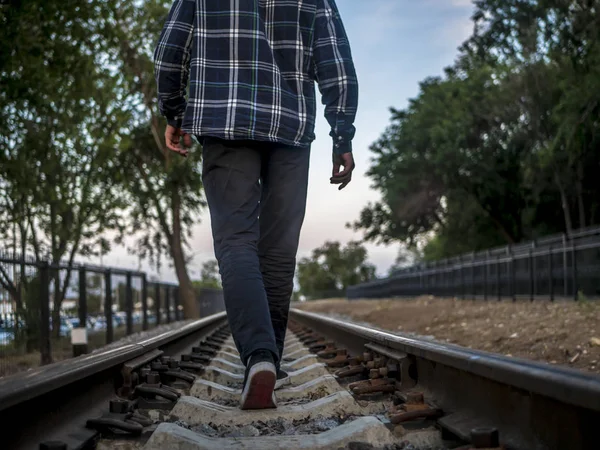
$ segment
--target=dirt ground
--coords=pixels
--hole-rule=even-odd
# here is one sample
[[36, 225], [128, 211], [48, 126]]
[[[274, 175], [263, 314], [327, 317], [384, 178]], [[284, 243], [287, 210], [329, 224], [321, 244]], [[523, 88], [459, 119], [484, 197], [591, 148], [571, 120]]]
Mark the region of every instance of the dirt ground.
[[296, 308], [313, 312], [330, 314], [398, 333], [412, 333], [476, 349], [566, 366], [600, 374], [600, 302], [584, 301], [580, 302], [518, 301], [479, 301], [422, 297], [415, 299], [373, 300], [325, 300], [294, 304]]
[[[133, 324], [133, 334], [126, 336], [126, 326], [117, 327], [113, 331], [113, 337], [114, 341], [110, 344], [106, 345], [106, 337], [104, 331], [95, 332], [88, 335], [88, 351], [92, 352], [117, 348], [139, 340], [143, 337], [147, 338], [184, 325], [187, 321], [180, 321], [161, 325], [150, 329], [146, 331], [142, 331], [142, 324]], [[41, 357], [40, 352], [25, 353], [23, 346], [17, 347], [10, 345], [8, 346], [0, 346], [0, 378], [12, 375], [35, 368], [40, 367]], [[56, 362], [72, 358], [73, 352], [71, 341], [69, 337], [64, 337], [57, 339], [53, 339], [51, 343], [52, 358], [53, 362]]]

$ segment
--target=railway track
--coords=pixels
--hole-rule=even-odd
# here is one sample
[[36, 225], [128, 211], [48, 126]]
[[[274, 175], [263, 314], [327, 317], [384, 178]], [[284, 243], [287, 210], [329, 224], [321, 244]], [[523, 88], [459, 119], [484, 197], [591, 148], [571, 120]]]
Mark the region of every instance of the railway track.
[[21, 376], [0, 380], [0, 422], [3, 430], [0, 447], [8, 449], [176, 449], [185, 450], [218, 449], [469, 449], [473, 448], [529, 450], [546, 449], [600, 449], [600, 378], [580, 372], [429, 341], [404, 337], [293, 309], [282, 366], [290, 375], [288, 382], [277, 391], [278, 409], [258, 411], [241, 411], [237, 406], [244, 373], [228, 329], [224, 312], [135, 344], [51, 365]]

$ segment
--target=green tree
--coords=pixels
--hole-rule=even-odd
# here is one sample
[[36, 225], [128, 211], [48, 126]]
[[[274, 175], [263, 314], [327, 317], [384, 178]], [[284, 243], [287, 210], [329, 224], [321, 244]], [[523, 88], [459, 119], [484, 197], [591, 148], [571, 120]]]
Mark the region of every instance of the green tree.
[[[0, 208], [0, 238], [24, 255], [30, 252], [39, 260], [72, 263], [76, 255], [85, 256], [108, 252], [111, 245], [104, 232], [116, 231], [119, 244], [126, 235], [140, 237], [133, 250], [160, 266], [160, 255], [168, 255], [178, 276], [186, 317], [195, 315], [195, 301], [186, 267], [188, 260], [185, 252], [191, 228], [204, 204], [199, 166], [202, 154], [195, 150], [187, 160], [171, 156], [162, 141], [164, 123], [157, 114], [151, 52], [172, 3], [165, 0], [126, 1], [122, 0], [93, 0], [80, 4], [35, 0], [0, 9], [0, 38], [14, 44], [0, 49]], [[72, 274], [68, 270], [65, 277], [52, 272], [55, 319]], [[23, 304], [18, 283], [2, 272], [0, 280], [22, 310]]]
[[437, 259], [528, 239], [598, 223], [598, 196], [600, 188], [594, 175], [600, 159], [596, 150], [599, 138], [597, 116], [600, 111], [600, 25], [596, 9], [577, 2], [502, 0], [476, 0], [475, 4], [474, 33], [462, 46], [455, 64], [446, 69], [443, 77], [428, 78], [421, 83], [419, 94], [402, 110], [392, 109], [391, 124], [371, 149], [374, 156], [368, 175], [382, 195], [380, 201], [366, 206], [352, 228], [363, 231], [366, 241], [391, 242], [400, 241], [419, 251], [424, 259]]
[[[446, 237], [446, 253], [454, 254], [471, 249], [484, 248], [491, 243], [513, 243], [521, 239], [523, 232], [520, 220], [524, 204], [521, 196], [523, 189], [521, 161], [526, 151], [519, 129], [520, 107], [506, 100], [511, 96], [514, 82], [507, 75], [501, 84], [493, 82], [495, 74], [488, 66], [472, 67], [466, 79], [460, 71], [448, 70], [445, 79], [431, 78], [421, 84], [421, 94], [403, 111], [392, 110], [393, 122], [382, 138], [370, 148], [375, 156], [368, 174], [374, 181], [374, 186], [384, 192], [382, 201], [363, 210], [359, 221], [354, 224], [354, 229], [365, 229], [365, 239], [387, 242], [396, 239], [407, 243], [413, 249], [420, 237], [431, 231]], [[460, 237], [466, 227], [470, 228], [474, 240], [467, 243]], [[503, 124], [504, 130], [498, 130], [497, 123]], [[465, 209], [471, 214], [465, 216]]]
[[301, 259], [297, 266], [297, 278], [299, 286], [299, 293], [308, 299], [312, 299], [343, 296], [348, 286], [368, 281], [375, 278], [375, 267], [367, 262], [367, 250], [359, 242], [350, 242], [343, 248], [339, 242], [328, 242], [313, 251], [311, 257]]
[[[37, 261], [44, 259], [56, 264], [63, 262], [72, 263], [76, 255], [92, 255], [100, 248], [106, 249], [108, 242], [101, 236], [105, 231], [118, 230], [122, 224], [117, 210], [124, 206], [123, 197], [115, 185], [114, 149], [123, 120], [110, 93], [116, 77], [102, 60], [106, 53], [106, 18], [98, 12], [110, 6], [110, 1], [91, 1], [80, 5], [54, 1], [33, 1], [11, 5], [0, 10], [0, 40], [13, 43], [0, 49], [0, 181], [0, 237], [24, 255], [31, 252]], [[53, 323], [57, 325], [60, 307], [72, 274], [69, 269], [62, 279], [57, 271], [51, 271], [51, 280], [54, 285]], [[20, 312], [24, 307], [17, 281], [2, 277], [2, 285], [10, 291]], [[19, 281], [26, 285], [26, 278]]]
[[203, 288], [201, 287], [220, 289], [221, 287], [221, 279], [217, 260], [210, 260], [203, 263], [202, 266], [200, 276], [200, 280], [193, 281], [194, 288]]
[[113, 9], [115, 58], [113, 62], [119, 69], [122, 93], [128, 100], [128, 111], [132, 117], [132, 130], [129, 139], [122, 141], [120, 157], [125, 190], [132, 196], [133, 202], [130, 209], [131, 221], [126, 234], [136, 236], [138, 240], [130, 250], [160, 268], [163, 256], [168, 256], [177, 275], [185, 318], [191, 318], [197, 315], [195, 293], [187, 269], [190, 257], [187, 253], [192, 227], [198, 221], [205, 204], [202, 194], [201, 153], [198, 148], [193, 148], [185, 159], [165, 148], [163, 135], [166, 123], [158, 113], [157, 99], [154, 79], [153, 50], [172, 3], [162, 0], [144, 0], [139, 2], [119, 1], [117, 7]]
[[[599, 112], [598, 75], [600, 68], [600, 25], [595, 2], [567, 2], [556, 0], [529, 2], [501, 2], [497, 0], [477, 1], [476, 26], [477, 33], [464, 45], [469, 52], [492, 61], [505, 60], [524, 76], [524, 103], [536, 150], [530, 174], [530, 182], [536, 189], [538, 204], [534, 209], [534, 217], [543, 217], [545, 225], [552, 222], [546, 215], [558, 205], [562, 213], [563, 230], [569, 232], [574, 228], [597, 223], [597, 198], [598, 188], [593, 167], [599, 163], [595, 145], [598, 141], [598, 126], [595, 118]], [[553, 205], [548, 205], [550, 197]]]

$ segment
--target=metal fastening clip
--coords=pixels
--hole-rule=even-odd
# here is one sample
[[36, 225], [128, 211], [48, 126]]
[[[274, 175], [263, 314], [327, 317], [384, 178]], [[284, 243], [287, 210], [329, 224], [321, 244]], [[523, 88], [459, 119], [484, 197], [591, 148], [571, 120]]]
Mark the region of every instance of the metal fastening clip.
[[142, 433], [144, 426], [137, 421], [131, 420], [134, 415], [132, 411], [132, 407], [130, 402], [123, 400], [110, 400], [109, 412], [98, 418], [86, 420], [86, 427], [96, 430], [103, 433], [110, 433], [114, 434], [117, 431], [137, 436]]

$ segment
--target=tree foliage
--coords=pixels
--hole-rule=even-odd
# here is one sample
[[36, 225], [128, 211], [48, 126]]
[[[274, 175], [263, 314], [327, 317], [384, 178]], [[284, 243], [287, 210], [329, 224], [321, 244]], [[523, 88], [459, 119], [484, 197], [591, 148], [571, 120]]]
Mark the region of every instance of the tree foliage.
[[460, 47], [460, 55], [451, 67], [446, 68], [443, 76], [428, 78], [421, 83], [419, 95], [402, 110], [391, 109], [391, 123], [371, 148], [373, 156], [368, 175], [383, 198], [365, 207], [353, 227], [364, 232], [366, 241], [388, 242], [401, 241], [414, 248], [425, 241], [426, 245], [420, 249], [423, 258], [430, 260], [534, 238], [550, 233], [563, 232], [598, 223], [599, 187], [596, 174], [600, 159], [597, 149], [600, 137], [597, 117], [600, 110], [600, 18], [597, 1], [567, 2], [556, 0], [476, 0], [474, 16], [474, 34]]
[[[125, 236], [137, 238], [133, 252], [160, 267], [160, 256], [167, 256], [175, 267], [187, 317], [194, 316], [195, 300], [186, 268], [188, 258], [185, 251], [191, 228], [204, 204], [199, 166], [200, 152], [193, 152], [187, 160], [171, 155], [163, 145], [164, 123], [157, 114], [152, 52], [172, 2], [165, 0], [91, 0], [84, 2], [61, 2], [54, 0], [33, 0], [0, 7], [0, 38], [5, 45], [0, 49], [0, 241], [22, 255], [33, 254], [37, 260], [71, 264], [77, 256], [87, 256], [108, 253], [111, 243], [106, 233], [111, 231], [120, 245]], [[71, 275], [69, 270], [61, 279], [53, 273], [55, 324]], [[18, 310], [23, 310], [19, 284], [27, 283], [26, 277], [16, 281], [0, 273], [0, 282], [16, 301]]]
[[200, 279], [192, 282], [195, 288], [210, 288], [217, 289], [221, 288], [221, 278], [219, 270], [218, 263], [216, 260], [210, 260], [203, 263], [200, 274]]
[[191, 318], [197, 314], [195, 294], [187, 269], [189, 244], [193, 224], [198, 222], [199, 214], [205, 205], [200, 167], [201, 153], [197, 147], [192, 149], [187, 158], [182, 158], [166, 148], [164, 141], [165, 120], [160, 118], [154, 81], [153, 50], [172, 3], [164, 0], [144, 0], [137, 2], [120, 0], [112, 12], [115, 32], [114, 46], [115, 54], [114, 64], [118, 67], [129, 112], [132, 118], [130, 136], [121, 146], [120, 162], [123, 172], [124, 187], [134, 200], [129, 211], [131, 220], [126, 234], [136, 236], [136, 242], [129, 250], [143, 258], [147, 258], [160, 270], [162, 258], [166, 255], [174, 268], [178, 279], [185, 318]]
[[[0, 13], [0, 39], [4, 44], [0, 50], [0, 191], [0, 238], [22, 254], [32, 253], [37, 261], [44, 259], [56, 264], [62, 262], [72, 263], [76, 255], [88, 256], [109, 248], [103, 233], [118, 230], [123, 226], [120, 212], [126, 205], [123, 195], [116, 185], [117, 170], [114, 155], [120, 139], [119, 131], [125, 119], [121, 114], [119, 101], [112, 95], [117, 80], [103, 59], [106, 55], [109, 24], [103, 12], [111, 3], [106, 1], [91, 1], [82, 3], [34, 0], [30, 2], [17, 2], [3, 8]], [[71, 278], [70, 269], [61, 281], [56, 270], [51, 273], [54, 286], [53, 323], [57, 324], [60, 306]], [[2, 284], [15, 299], [17, 310], [22, 314], [25, 307], [22, 290], [28, 279], [10, 280], [2, 276]]]
[[345, 296], [345, 291], [348, 286], [368, 281], [375, 277], [375, 267], [367, 262], [367, 250], [360, 244], [356, 242], [350, 242], [343, 248], [339, 242], [328, 242], [313, 251], [311, 257], [303, 258], [297, 264], [297, 278], [299, 286], [299, 293], [309, 299]]

